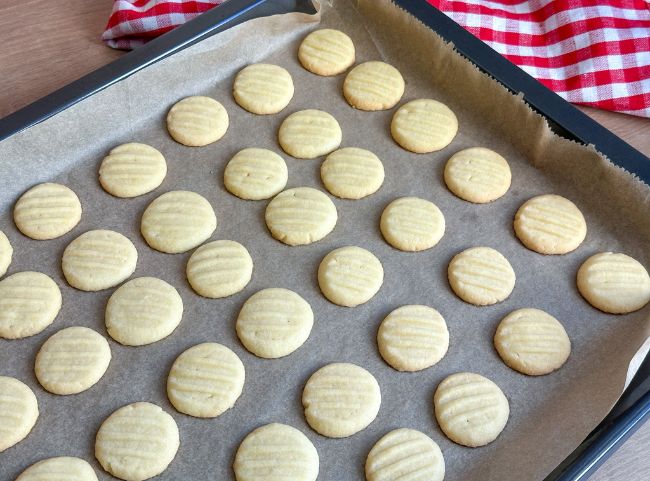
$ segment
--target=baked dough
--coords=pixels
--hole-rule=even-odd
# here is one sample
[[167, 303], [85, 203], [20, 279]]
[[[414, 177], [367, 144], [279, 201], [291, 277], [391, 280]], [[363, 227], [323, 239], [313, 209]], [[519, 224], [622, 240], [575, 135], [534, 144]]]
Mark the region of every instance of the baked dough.
[[305, 69], [313, 73], [324, 76], [338, 75], [348, 69], [355, 62], [355, 50], [354, 45], [349, 36], [339, 30], [329, 29], [321, 29], [312, 32], [303, 40], [299, 48], [298, 55], [299, 60]]
[[287, 70], [277, 65], [259, 63], [247, 66], [238, 73], [234, 81], [233, 94], [235, 101], [244, 109], [255, 114], [264, 115], [278, 113], [288, 105], [294, 93], [294, 86], [291, 76]]
[[344, 199], [360, 199], [375, 193], [381, 186], [384, 180], [384, 166], [378, 157], [370, 151], [358, 148], [349, 147], [336, 150], [329, 154], [321, 166], [321, 178], [326, 188], [331, 194]]
[[229, 118], [226, 110], [221, 103], [209, 97], [201, 96], [193, 96], [182, 99], [172, 106], [167, 116], [167, 129], [173, 139], [186, 146], [204, 146], [215, 142], [223, 137], [229, 127]]
[[167, 173], [167, 166], [164, 156], [156, 148], [140, 143], [126, 143], [113, 148], [101, 163], [99, 171], [99, 181], [105, 191], [112, 195], [122, 198], [130, 198], [139, 196], [152, 191], [161, 185]]
[[4, 232], [0, 231], [0, 277], [2, 277], [7, 271], [11, 263], [13, 254], [13, 249], [9, 240]]
[[455, 137], [458, 130], [458, 122], [454, 113], [443, 103], [430, 99], [417, 99], [409, 102], [401, 106], [394, 114], [391, 124], [391, 133], [394, 140], [403, 148], [414, 153], [427, 153], [440, 150], [449, 145]]
[[390, 109], [398, 103], [404, 93], [405, 85], [403, 77], [397, 69], [391, 65], [380, 61], [369, 61], [356, 66], [347, 74], [343, 86], [343, 94], [350, 105], [357, 109], [368, 111], [374, 111]]
[[439, 208], [432, 202], [415, 197], [402, 197], [391, 202], [383, 211], [380, 222], [380, 230], [385, 240], [392, 246], [399, 250], [412, 252], [425, 250], [434, 247], [441, 239], [445, 231], [445, 218]]
[[38, 419], [39, 413], [37, 400], [32, 390], [26, 385], [20, 381], [12, 377], [0, 376], [0, 453], [13, 446], [24, 439], [30, 432]]
[[227, 190], [234, 195], [244, 200], [258, 200], [271, 198], [283, 190], [287, 184], [288, 176], [288, 170], [285, 161], [276, 153], [267, 149], [255, 148], [247, 148], [240, 151], [228, 162], [224, 174], [224, 183]]
[[84, 460], [76, 457], [69, 457], [54, 457], [42, 460], [34, 464], [29, 467], [19, 475], [16, 481], [51, 481], [55, 480], [68, 481], [98, 481], [97, 475], [90, 464]]
[[456, 153], [447, 161], [444, 172], [444, 180], [450, 191], [463, 200], [475, 203], [489, 203], [503, 196], [508, 190], [511, 184], [511, 173], [508, 162], [499, 154], [489, 149], [480, 147], [466, 148]]
[[291, 156], [302, 159], [311, 159], [328, 154], [338, 148], [342, 140], [342, 131], [336, 119], [328, 113], [320, 110], [309, 109], [296, 112], [288, 116], [282, 123], [279, 129], [278, 136], [279, 143], [284, 151]]
[[229, 240], [218, 240], [203, 245], [194, 251], [187, 262], [186, 272], [187, 278], [193, 290], [203, 297], [214, 298], [223, 298], [234, 294], [244, 289], [251, 279], [253, 270], [253, 260], [245, 247], [237, 242]]

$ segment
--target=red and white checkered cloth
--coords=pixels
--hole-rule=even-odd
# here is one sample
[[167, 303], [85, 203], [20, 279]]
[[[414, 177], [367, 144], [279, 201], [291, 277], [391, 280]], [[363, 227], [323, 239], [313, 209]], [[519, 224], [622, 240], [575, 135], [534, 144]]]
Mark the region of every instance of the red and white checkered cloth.
[[[425, 0], [437, 7], [466, 29], [570, 102], [650, 118], [650, 3], [646, 0], [433, 0]], [[115, 0], [112, 14], [102, 37], [110, 47], [132, 49], [226, 0]]]

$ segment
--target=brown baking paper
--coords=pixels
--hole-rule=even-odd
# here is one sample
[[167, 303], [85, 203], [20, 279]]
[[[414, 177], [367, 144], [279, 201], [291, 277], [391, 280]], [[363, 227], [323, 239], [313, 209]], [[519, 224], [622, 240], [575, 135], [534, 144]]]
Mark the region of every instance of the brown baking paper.
[[[28, 339], [0, 342], [0, 375], [15, 376], [33, 388], [42, 414], [29, 437], [0, 455], [0, 481], [12, 480], [25, 468], [44, 457], [67, 455], [83, 457], [93, 465], [102, 481], [110, 478], [93, 457], [94, 437], [102, 421], [119, 406], [138, 401], [156, 402], [174, 417], [180, 429], [181, 449], [159, 480], [233, 480], [232, 463], [238, 445], [247, 433], [264, 423], [281, 422], [297, 427], [311, 439], [320, 454], [320, 481], [363, 481], [365, 457], [373, 444], [390, 429], [408, 427], [424, 431], [440, 445], [446, 460], [448, 480], [540, 480], [569, 453], [602, 418], [622, 392], [630, 360], [648, 336], [648, 308], [626, 316], [605, 315], [588, 305], [576, 291], [575, 276], [580, 263], [596, 251], [623, 251], [650, 267], [650, 188], [607, 161], [594, 150], [555, 136], [541, 117], [454, 52], [439, 37], [387, 1], [362, 1], [359, 7], [347, 0], [339, 0], [320, 17], [297, 13], [254, 20], [206, 40], [148, 68], [0, 144], [0, 226], [15, 247], [14, 260], [8, 273], [37, 269], [55, 278], [65, 299], [59, 316], [45, 331]], [[113, 229], [131, 238], [140, 253], [135, 276], [157, 276], [177, 287], [186, 305], [182, 323], [168, 339], [135, 349], [110, 341], [113, 358], [106, 375], [90, 390], [73, 396], [54, 396], [38, 385], [33, 373], [34, 355], [49, 336], [66, 326], [85, 325], [107, 335], [102, 316], [112, 289], [93, 294], [69, 288], [60, 270], [61, 251], [77, 235], [94, 228]], [[298, 160], [283, 154], [275, 138], [280, 123], [289, 113], [308, 108], [325, 109], [340, 121], [344, 145], [370, 149], [383, 160], [387, 179], [378, 193], [357, 202], [333, 198], [340, 216], [335, 230], [320, 242], [291, 248], [271, 238], [263, 219], [267, 201], [243, 201], [224, 191], [222, 176], [226, 163], [240, 148], [264, 146], [282, 154], [289, 166], [289, 186], [311, 186], [324, 190], [319, 177], [320, 160]], [[320, 26], [339, 28], [352, 37], [357, 50], [357, 62], [382, 58], [399, 68], [407, 82], [404, 102], [425, 96], [445, 101], [459, 116], [460, 132], [451, 145], [438, 153], [419, 155], [403, 151], [391, 139], [388, 126], [394, 110], [368, 113], [353, 109], [342, 99], [343, 76], [319, 77], [304, 70], [297, 61], [297, 47], [306, 33]], [[211, 239], [233, 239], [247, 246], [255, 263], [252, 281], [243, 292], [220, 301], [201, 298], [190, 289], [183, 273], [190, 253], [169, 256], [150, 249], [139, 234], [140, 216], [149, 202], [165, 191], [188, 189], [207, 197], [217, 213], [218, 227]], [[300, 392], [312, 372], [330, 362], [353, 362], [369, 370], [381, 385], [382, 403], [377, 419], [364, 431], [345, 439], [328, 439], [311, 430], [303, 416]], [[223, 343], [238, 353], [246, 368], [246, 385], [234, 408], [215, 419], [199, 420], [176, 412], [165, 396], [166, 377], [173, 360], [190, 345], [208, 341]], [[436, 423], [431, 399], [438, 382], [455, 371], [473, 371], [493, 379], [507, 395], [512, 413], [502, 436], [485, 448], [471, 449], [455, 445], [444, 436]], [[278, 360], [261, 360], [243, 349], [233, 328], [238, 311], [249, 296], [266, 286], [291, 288], [308, 300], [316, 315], [309, 340], [293, 354]], [[535, 378], [516, 373], [501, 362], [491, 343], [495, 328], [504, 315], [519, 307], [541, 307], [562, 321], [573, 343], [568, 364], [552, 375]], [[450, 351], [436, 366], [417, 373], [397, 373], [380, 359], [375, 341], [379, 322], [394, 308], [413, 303], [432, 305], [444, 315], [450, 331]], [[531, 196], [552, 192], [571, 198], [585, 214], [589, 230], [585, 241], [574, 253], [546, 257], [525, 249], [513, 234], [512, 221], [517, 208]], [[453, 255], [467, 247], [494, 246], [509, 259], [518, 277], [514, 292], [505, 302], [489, 307], [474, 307], [455, 298], [446, 280], [446, 268]], [[375, 253], [385, 266], [385, 281], [379, 293], [368, 303], [352, 309], [332, 305], [319, 292], [316, 276], [318, 264], [327, 252], [344, 245], [359, 245]], [[79, 195], [84, 211], [80, 225], [60, 239], [40, 242], [23, 237], [12, 224], [11, 207], [23, 190], [43, 180], [65, 183]], [[454, 152], [474, 145], [494, 149], [508, 159], [513, 173], [512, 187], [504, 197], [488, 205], [474, 205], [453, 196], [441, 180], [444, 163]], [[152, 193], [127, 201], [104, 193], [96, 179], [100, 161], [114, 145], [132, 141], [149, 143], [163, 152], [170, 168], [162, 186]], [[384, 242], [378, 228], [381, 211], [392, 200], [408, 194], [435, 201], [446, 217], [447, 231], [438, 246], [420, 253], [401, 253]], [[242, 110], [231, 98], [233, 75], [245, 65], [263, 60], [285, 66], [293, 76], [296, 93], [288, 107], [278, 115], [257, 116]], [[227, 107], [231, 123], [225, 138], [204, 148], [186, 148], [172, 141], [165, 130], [165, 113], [175, 101], [192, 94], [212, 95]]]

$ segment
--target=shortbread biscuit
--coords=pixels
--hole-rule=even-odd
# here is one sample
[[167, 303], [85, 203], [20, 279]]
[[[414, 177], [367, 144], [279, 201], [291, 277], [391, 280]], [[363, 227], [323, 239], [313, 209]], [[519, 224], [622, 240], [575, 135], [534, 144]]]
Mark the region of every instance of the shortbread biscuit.
[[494, 345], [502, 360], [511, 368], [528, 375], [544, 375], [560, 368], [568, 359], [571, 349], [571, 342], [562, 324], [555, 318], [542, 310], [531, 308], [522, 308], [514, 311], [504, 317], [497, 328], [494, 338]]
[[409, 102], [401, 106], [394, 114], [391, 124], [391, 133], [394, 140], [403, 148], [414, 153], [427, 153], [440, 150], [449, 145], [455, 137], [458, 130], [458, 122], [454, 113], [443, 103], [430, 99], [417, 99]]
[[39, 272], [27, 271], [13, 274], [0, 281], [0, 338], [11, 339], [18, 339], [38, 334], [53, 322], [62, 307], [62, 297], [58, 286], [51, 278]]
[[253, 261], [247, 249], [239, 243], [231, 240], [218, 240], [203, 245], [194, 251], [188, 261], [186, 269], [187, 278], [193, 290], [201, 296], [211, 298], [223, 298], [234, 294], [244, 289], [251, 279], [253, 270]]
[[294, 94], [294, 87], [291, 75], [287, 70], [277, 65], [260, 63], [250, 65], [240, 70], [235, 79], [233, 89], [233, 95], [236, 102], [244, 109], [255, 114], [264, 115], [278, 113], [288, 105]]
[[232, 407], [241, 394], [245, 379], [245, 371], [244, 366], [238, 356], [227, 347], [216, 343], [204, 343], [193, 346], [179, 355], [174, 362], [169, 373], [167, 381], [167, 394], [171, 403], [178, 411], [195, 417], [206, 418], [216, 417]]
[[62, 259], [62, 270], [67, 281], [71, 286], [84, 291], [98, 291], [116, 286], [131, 276], [135, 270], [138, 256], [136, 248], [128, 238], [119, 233], [108, 230], [92, 230], [81, 235], [72, 241], [65, 249]]
[[465, 250], [455, 256], [451, 261], [448, 267], [448, 278], [451, 288], [457, 296], [466, 302], [479, 306], [491, 305], [505, 300], [510, 294], [514, 288], [516, 279], [515, 273], [507, 259], [500, 253], [494, 249], [487, 247], [477, 247]]
[[288, 170], [285, 161], [277, 154], [271, 150], [258, 148], [247, 148], [238, 152], [228, 163], [224, 172], [224, 183], [227, 190], [234, 195], [244, 200], [258, 200], [271, 198], [283, 190], [287, 184], [288, 176]]
[[204, 146], [215, 142], [223, 137], [229, 126], [229, 118], [226, 110], [221, 103], [209, 97], [201, 96], [193, 96], [182, 99], [172, 106], [167, 116], [167, 129], [173, 139], [186, 146]]
[[179, 431], [174, 419], [157, 405], [146, 402], [138, 402], [121, 407], [111, 414], [102, 424], [97, 432], [95, 444], [95, 456], [104, 469], [115, 477], [128, 481], [142, 481], [162, 473], [174, 459], [180, 443]]
[[337, 75], [343, 72], [353, 64], [355, 60], [355, 49], [352, 40], [344, 33], [340, 31], [332, 29], [321, 29], [312, 32], [303, 40], [299, 48], [298, 55], [299, 60], [305, 69], [313, 73], [323, 76], [330, 76]]
[[432, 366], [441, 360], [446, 353], [449, 345], [449, 335], [445, 320], [438, 311], [430, 307], [422, 305], [406, 305], [392, 311], [382, 322], [379, 328], [377, 338], [379, 350], [382, 357], [390, 366], [399, 371], [418, 371]]
[[342, 140], [342, 131], [336, 119], [328, 113], [320, 110], [310, 109], [296, 112], [288, 116], [282, 123], [278, 132], [278, 140], [283, 150], [291, 156], [302, 159], [311, 159], [328, 154], [338, 148]]
[[375, 193], [381, 186], [384, 180], [384, 167], [379, 158], [373, 153], [364, 149], [348, 147], [337, 150], [329, 154], [321, 166], [320, 172], [323, 183], [328, 191], [339, 198], [350, 199], [360, 199]]
[[438, 386], [434, 395], [435, 416], [442, 430], [448, 438], [458, 444], [469, 447], [477, 447], [486, 445], [495, 440], [505, 427], [509, 416], [509, 403], [501, 389], [492, 381], [478, 374], [465, 372], [451, 375], [444, 379]]
[[170, 335], [180, 323], [183, 315], [183, 304], [182, 299], [176, 289], [165, 281], [151, 277], [139, 277], [131, 280], [122, 285], [112, 294], [107, 303], [105, 314], [105, 322], [108, 334], [119, 343], [130, 346], [139, 346], [149, 344], [160, 340]]
[[13, 213], [16, 226], [24, 235], [37, 240], [47, 240], [57, 238], [72, 230], [80, 222], [82, 211], [81, 204], [76, 194], [69, 188], [63, 185], [54, 183], [44, 183], [32, 187], [21, 196], [15, 205]]
[[30, 432], [34, 426], [39, 416], [38, 402], [33, 392], [27, 385], [12, 377], [0, 376], [0, 453], [11, 447], [24, 439]]
[[268, 288], [257, 292], [246, 301], [241, 309], [236, 322], [236, 332], [243, 345], [251, 352], [259, 357], [271, 359], [285, 356], [296, 350], [306, 341], [309, 336], [313, 325], [314, 315], [309, 303], [296, 293], [290, 290], [281, 288]]
[[405, 85], [403, 77], [397, 69], [391, 65], [380, 61], [369, 61], [356, 66], [347, 74], [343, 86], [343, 94], [349, 104], [354, 108], [367, 111], [374, 111], [390, 109], [398, 103], [404, 93]]
[[318, 273], [318, 282], [321, 291], [326, 298], [335, 304], [347, 307], [354, 307], [370, 300], [379, 290], [383, 282], [384, 273], [382, 264], [374, 254], [362, 248], [354, 246], [346, 246], [332, 251], [324, 257], [319, 266]]
[[76, 457], [69, 457], [54, 457], [42, 460], [34, 464], [29, 467], [19, 475], [16, 481], [51, 481], [55, 480], [68, 481], [98, 481], [97, 475], [90, 464], [84, 460]]
[[644, 266], [633, 258], [622, 253], [602, 252], [589, 257], [580, 267], [577, 274], [577, 286], [581, 294], [591, 305], [604, 312], [614, 314], [623, 314], [632, 312], [640, 309], [650, 302], [650, 277]]
[[99, 181], [105, 191], [114, 196], [122, 198], [130, 198], [139, 196], [152, 191], [161, 185], [167, 173], [167, 166], [164, 156], [156, 148], [140, 143], [126, 143], [113, 148], [102, 161], [99, 170]]
[[392, 246], [399, 250], [412, 252], [425, 250], [434, 247], [441, 239], [445, 231], [445, 218], [439, 208], [432, 202], [415, 197], [402, 197], [391, 202], [383, 211], [380, 222], [380, 230], [385, 240]]
[[99, 381], [106, 371], [111, 360], [111, 351], [107, 340], [94, 330], [84, 327], [76, 326], [62, 329], [47, 339], [38, 352], [35, 361], [35, 375], [41, 385], [48, 391], [55, 394], [64, 395], [79, 393], [88, 389]]
[[450, 191], [463, 200], [475, 203], [489, 203], [503, 196], [508, 190], [511, 184], [511, 173], [508, 162], [499, 154], [489, 149], [480, 147], [466, 148], [456, 153], [447, 161], [444, 172], [444, 180]]
[[13, 254], [13, 249], [9, 240], [5, 234], [0, 230], [0, 277], [2, 277], [7, 271], [11, 263]]
[[150, 203], [142, 215], [141, 224], [141, 232], [148, 245], [154, 249], [167, 253], [181, 253], [193, 249], [208, 239], [216, 229], [217, 221], [213, 208], [205, 198], [195, 192], [185, 191], [170, 191], [158, 197]]

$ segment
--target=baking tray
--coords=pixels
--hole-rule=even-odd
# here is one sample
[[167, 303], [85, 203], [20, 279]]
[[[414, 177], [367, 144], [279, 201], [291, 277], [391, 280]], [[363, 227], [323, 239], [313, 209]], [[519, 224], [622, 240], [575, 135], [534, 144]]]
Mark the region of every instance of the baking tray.
[[[592, 145], [614, 162], [650, 185], [650, 160], [645, 156], [555, 94], [423, 0], [393, 0], [396, 4], [415, 16], [444, 39], [454, 44], [457, 51], [513, 92], [522, 93], [527, 103], [547, 119], [553, 130], [564, 137]], [[314, 12], [310, 0], [231, 0], [161, 37], [20, 110], [0, 120], [0, 141], [45, 120], [59, 112], [150, 65], [212, 35], [252, 18], [295, 11]], [[650, 413], [650, 356], [648, 354], [620, 399], [599, 426], [547, 477], [545, 481], [575, 481], [587, 479], [610, 454], [643, 423]]]

